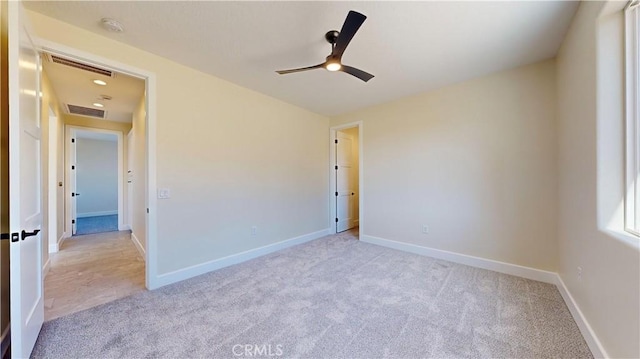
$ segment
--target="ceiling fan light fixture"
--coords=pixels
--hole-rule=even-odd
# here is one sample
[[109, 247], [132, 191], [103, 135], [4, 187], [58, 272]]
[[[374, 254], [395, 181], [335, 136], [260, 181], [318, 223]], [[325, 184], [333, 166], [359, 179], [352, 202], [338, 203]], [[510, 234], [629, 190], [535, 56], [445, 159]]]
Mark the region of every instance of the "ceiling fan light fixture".
[[328, 62], [325, 67], [328, 71], [334, 72], [340, 70], [342, 66], [341, 65], [339, 62]]
[[366, 72], [354, 67], [341, 64], [341, 60], [345, 50], [356, 33], [367, 17], [361, 13], [350, 10], [340, 32], [333, 30], [326, 33], [325, 38], [331, 45], [331, 53], [326, 57], [326, 61], [316, 65], [305, 67], [286, 70], [279, 70], [275, 72], [282, 75], [323, 68], [332, 72], [340, 71], [353, 76], [367, 83], [374, 76]]

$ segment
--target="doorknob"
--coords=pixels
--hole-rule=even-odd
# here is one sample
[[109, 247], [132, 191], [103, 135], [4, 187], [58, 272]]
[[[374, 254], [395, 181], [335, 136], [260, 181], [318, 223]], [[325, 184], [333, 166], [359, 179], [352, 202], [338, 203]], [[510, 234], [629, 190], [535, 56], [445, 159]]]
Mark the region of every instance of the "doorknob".
[[27, 232], [24, 230], [22, 230], [21, 235], [21, 239], [24, 240], [28, 237], [37, 235], [40, 231], [41, 230], [37, 229], [32, 232]]

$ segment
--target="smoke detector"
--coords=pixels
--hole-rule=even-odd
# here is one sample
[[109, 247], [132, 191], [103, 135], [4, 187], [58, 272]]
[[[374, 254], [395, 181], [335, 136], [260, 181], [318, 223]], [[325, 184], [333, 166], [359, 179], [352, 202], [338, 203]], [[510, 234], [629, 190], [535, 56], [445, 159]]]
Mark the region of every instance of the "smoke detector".
[[124, 31], [124, 28], [122, 24], [116, 20], [108, 18], [102, 18], [101, 21], [102, 26], [107, 30], [111, 32], [114, 32], [119, 33]]

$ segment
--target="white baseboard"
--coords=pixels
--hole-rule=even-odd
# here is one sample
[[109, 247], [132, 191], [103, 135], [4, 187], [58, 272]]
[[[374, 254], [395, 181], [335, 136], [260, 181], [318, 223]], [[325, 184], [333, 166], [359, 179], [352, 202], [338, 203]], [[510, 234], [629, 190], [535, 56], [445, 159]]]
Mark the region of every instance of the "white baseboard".
[[132, 230], [131, 226], [127, 224], [123, 224], [122, 226], [119, 226], [118, 230], [121, 231]]
[[586, 319], [560, 276], [556, 273], [556, 285], [582, 334], [592, 353], [595, 358], [609, 358], [609, 356]]
[[42, 278], [45, 279], [50, 269], [50, 264], [51, 262], [50, 257], [49, 257], [43, 266], [42, 271]]
[[132, 231], [131, 235], [131, 239], [134, 244], [141, 255], [145, 260], [146, 262], [146, 257], [145, 250], [141, 243], [135, 234]]
[[525, 278], [547, 283], [556, 284], [556, 273], [509, 263], [503, 262], [452, 252], [426, 247], [390, 240], [372, 236], [361, 234], [359, 239], [364, 242], [404, 251], [466, 265]]
[[51, 243], [49, 243], [49, 253], [57, 253], [60, 249], [63, 242], [67, 237], [66, 234], [66, 232], [63, 232], [60, 238], [58, 238], [57, 242]]
[[99, 211], [93, 212], [77, 213], [77, 218], [82, 218], [100, 216], [113, 215], [117, 215], [119, 211], [115, 210], [112, 210], [114, 211]]
[[320, 238], [330, 234], [330, 228], [319, 231], [310, 233], [268, 245], [214, 260], [164, 274], [157, 276], [156, 282], [158, 287], [174, 283], [203, 274], [209, 272], [243, 262], [284, 249]]
[[1, 336], [0, 337], [0, 358], [4, 358], [8, 348], [9, 348], [11, 335], [10, 334], [11, 323], [8, 323], [6, 328], [3, 331]]

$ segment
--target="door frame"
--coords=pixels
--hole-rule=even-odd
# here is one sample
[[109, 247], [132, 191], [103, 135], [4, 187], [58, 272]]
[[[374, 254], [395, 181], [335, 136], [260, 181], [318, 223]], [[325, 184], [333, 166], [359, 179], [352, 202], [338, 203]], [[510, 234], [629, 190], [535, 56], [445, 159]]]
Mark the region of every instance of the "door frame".
[[[118, 203], [117, 207], [118, 213], [118, 230], [125, 230], [124, 215], [124, 163], [124, 140], [122, 131], [111, 130], [65, 124], [65, 190], [65, 232], [70, 238], [72, 233], [71, 198], [71, 177], [73, 174], [70, 167], [71, 161], [71, 150], [69, 144], [72, 138], [76, 138], [76, 146], [77, 144], [77, 131], [83, 131], [110, 134], [117, 136], [118, 180]], [[77, 147], [76, 149], [76, 159], [77, 157]], [[77, 167], [77, 159], [75, 164]]]
[[335, 220], [336, 216], [335, 195], [336, 190], [335, 165], [334, 160], [336, 155], [334, 138], [335, 139], [337, 131], [357, 127], [358, 129], [358, 167], [359, 171], [358, 186], [358, 199], [359, 209], [358, 213], [359, 229], [360, 236], [364, 231], [364, 208], [363, 204], [364, 194], [363, 188], [364, 180], [363, 161], [364, 157], [363, 144], [363, 121], [357, 121], [341, 125], [330, 127], [330, 136], [329, 140], [330, 144], [329, 179], [329, 222], [330, 234], [337, 234]]
[[58, 251], [58, 244], [61, 239], [57, 235], [58, 228], [57, 223], [58, 216], [57, 209], [57, 195], [58, 181], [57, 177], [58, 159], [58, 130], [57, 126], [52, 126], [59, 118], [51, 106], [47, 110], [49, 111], [48, 124], [49, 128], [47, 141], [49, 145], [47, 149], [48, 165], [48, 169], [47, 173], [43, 173], [43, 181], [46, 181], [46, 185], [43, 185], [43, 195], [48, 196], [47, 216], [48, 224], [48, 238], [47, 242], [48, 246], [48, 252], [53, 253]]
[[[125, 151], [124, 156], [126, 156], [126, 165], [127, 169], [126, 178], [126, 191], [125, 189], [126, 196], [124, 205], [125, 207], [126, 219], [125, 230], [133, 230], [133, 214], [132, 216], [133, 204], [131, 178], [131, 167], [133, 162], [132, 153], [133, 132], [133, 128], [131, 128], [126, 135], [125, 141], [126, 147]], [[137, 248], [140, 249], [141, 247]]]
[[157, 199], [155, 195], [157, 190], [157, 182], [156, 178], [157, 168], [156, 130], [157, 116], [157, 78], [155, 73], [148, 70], [139, 68], [94, 54], [41, 38], [35, 37], [34, 41], [38, 50], [76, 60], [81, 62], [108, 69], [142, 79], [145, 83], [146, 131], [145, 130], [146, 150], [146, 185], [145, 202], [147, 210], [145, 225], [146, 229], [145, 268], [145, 284], [147, 289], [154, 289], [160, 287], [158, 279], [157, 262]]

